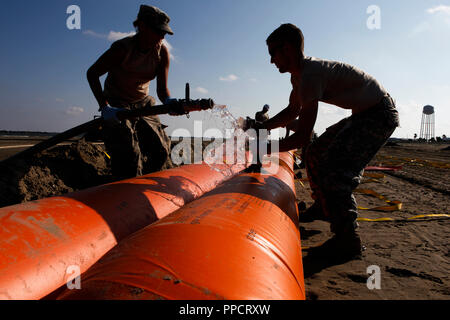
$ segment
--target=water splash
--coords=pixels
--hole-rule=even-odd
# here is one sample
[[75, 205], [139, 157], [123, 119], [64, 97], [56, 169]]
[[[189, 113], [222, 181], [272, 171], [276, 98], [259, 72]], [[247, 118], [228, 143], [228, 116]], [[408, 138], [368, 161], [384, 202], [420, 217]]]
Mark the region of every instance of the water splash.
[[[205, 119], [209, 124], [213, 123], [215, 124], [215, 128], [220, 130], [224, 138], [229, 141], [238, 138], [236, 137], [247, 139], [250, 137], [243, 129], [245, 121], [242, 117], [236, 118], [232, 114], [228, 109], [226, 105], [217, 105], [217, 104], [205, 114]], [[231, 150], [226, 149], [224, 153], [224, 143], [222, 143], [207, 151], [209, 153], [205, 156], [205, 160], [212, 169], [219, 172], [224, 169], [218, 166], [218, 164], [223, 164], [225, 160], [211, 155], [218, 155], [222, 155]], [[235, 143], [232, 151], [233, 155], [226, 155], [228, 159], [232, 157], [234, 163], [236, 163], [238, 154], [245, 155], [245, 143], [243, 144]]]
[[237, 119], [231, 114], [226, 105], [219, 105], [215, 104], [213, 108], [209, 110], [210, 111], [206, 114], [210, 116], [208, 120], [214, 122], [217, 126], [215, 127], [219, 129], [223, 128], [225, 131], [225, 133], [222, 129], [222, 133], [224, 133], [224, 137], [226, 137], [225, 134], [229, 134], [233, 135], [238, 130], [243, 128], [245, 120], [241, 116]]

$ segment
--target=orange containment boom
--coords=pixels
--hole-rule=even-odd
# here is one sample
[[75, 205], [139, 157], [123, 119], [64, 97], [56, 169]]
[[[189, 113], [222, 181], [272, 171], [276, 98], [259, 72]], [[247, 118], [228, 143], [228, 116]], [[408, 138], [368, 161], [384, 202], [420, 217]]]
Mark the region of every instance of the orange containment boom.
[[[264, 167], [265, 173], [244, 173], [229, 180], [212, 191], [157, 222], [135, 233], [116, 246], [80, 277], [81, 289], [65, 290], [58, 299], [174, 299], [178, 300], [217, 299], [247, 300], [252, 299], [305, 299], [301, 248], [294, 183], [293, 158], [288, 152], [271, 156], [272, 166]], [[279, 167], [273, 164], [280, 160]]]
[[245, 164], [228, 165], [224, 164], [209, 165], [204, 163], [184, 166], [85, 190], [59, 197], [54, 197], [7, 207], [0, 208], [0, 299], [39, 299], [49, 294], [76, 276], [76, 272], [84, 272], [109, 250], [125, 237], [173, 212], [203, 194], [213, 189], [220, 183], [245, 169]]

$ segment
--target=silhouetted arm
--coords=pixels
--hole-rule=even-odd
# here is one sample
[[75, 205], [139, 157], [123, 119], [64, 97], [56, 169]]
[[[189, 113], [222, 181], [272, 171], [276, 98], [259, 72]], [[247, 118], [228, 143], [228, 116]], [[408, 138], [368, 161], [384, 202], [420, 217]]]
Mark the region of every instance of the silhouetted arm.
[[318, 101], [316, 100], [308, 103], [303, 106], [300, 111], [299, 116], [299, 121], [297, 131], [292, 135], [283, 140], [280, 141], [279, 146], [279, 152], [283, 152], [292, 150], [299, 149], [308, 144], [311, 138], [312, 131], [317, 118], [318, 106]]
[[113, 46], [108, 50], [88, 69], [87, 74], [87, 78], [91, 89], [97, 101], [99, 106], [99, 110], [105, 107], [108, 103], [104, 96], [102, 87], [100, 81], [100, 77], [108, 72], [116, 65], [120, 64], [124, 57], [125, 53], [123, 49], [117, 46]]
[[168, 50], [166, 46], [162, 45], [161, 50], [161, 62], [157, 72], [157, 93], [158, 97], [163, 104], [166, 100], [166, 99], [170, 97], [170, 92], [168, 88], [168, 75], [170, 63], [170, 56]]
[[290, 122], [298, 116], [298, 111], [300, 106], [298, 106], [296, 102], [294, 100], [294, 95], [292, 90], [290, 97], [290, 102], [288, 106], [276, 115], [268, 120], [264, 122], [263, 127], [264, 128], [268, 130], [274, 129], [280, 127], [284, 127]]

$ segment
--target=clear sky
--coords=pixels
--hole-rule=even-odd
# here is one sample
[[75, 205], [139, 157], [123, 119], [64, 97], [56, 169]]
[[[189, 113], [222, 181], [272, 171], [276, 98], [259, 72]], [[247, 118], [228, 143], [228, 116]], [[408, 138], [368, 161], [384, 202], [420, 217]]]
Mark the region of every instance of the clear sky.
[[[415, 133], [419, 134], [423, 106], [429, 104], [435, 107], [436, 136], [450, 135], [450, 1], [411, 0], [407, 1], [367, 0], [325, 0], [313, 1], [291, 0], [168, 0], [162, 1], [108, 0], [59, 0], [19, 1], [3, 1], [0, 16], [2, 46], [0, 52], [0, 130], [62, 131], [92, 119], [98, 108], [86, 79], [86, 71], [114, 40], [134, 31], [132, 24], [142, 3], [154, 5], [168, 13], [175, 34], [166, 36], [172, 55], [169, 77], [169, 87], [174, 98], [183, 98], [185, 82], [190, 82], [192, 98], [213, 98], [216, 103], [227, 105], [234, 116], [252, 116], [267, 102], [271, 117], [286, 107], [291, 89], [289, 74], [282, 74], [271, 64], [265, 41], [268, 35], [282, 23], [290, 22], [301, 28], [305, 36], [305, 55], [350, 63], [374, 76], [396, 99], [400, 115], [401, 127], [394, 132], [393, 137], [412, 138]], [[350, 113], [334, 106], [321, 104], [315, 129], [318, 133]], [[191, 118], [162, 116], [161, 121], [169, 126], [167, 131], [170, 135], [176, 128], [185, 128], [192, 132], [192, 121], [210, 119], [204, 114], [195, 114]], [[69, 30], [66, 25], [67, 9], [71, 5], [78, 5], [81, 10], [81, 30]], [[366, 11], [371, 4], [380, 8], [380, 29], [369, 29], [366, 22], [374, 13]], [[155, 96], [155, 82], [150, 84], [150, 94]]]

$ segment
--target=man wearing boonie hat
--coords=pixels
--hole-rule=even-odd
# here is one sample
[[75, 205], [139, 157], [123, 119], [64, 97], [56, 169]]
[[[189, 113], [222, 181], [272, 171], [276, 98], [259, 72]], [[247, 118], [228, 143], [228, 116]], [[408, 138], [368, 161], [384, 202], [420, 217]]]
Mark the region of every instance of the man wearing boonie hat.
[[168, 24], [170, 20], [169, 16], [164, 12], [156, 7], [145, 5], [141, 5], [140, 10], [138, 14], [138, 20], [144, 21], [146, 23], [151, 27], [165, 32], [173, 36], [173, 32]]
[[[157, 95], [161, 102], [168, 103], [176, 99], [171, 99], [167, 83], [169, 67], [169, 52], [163, 41], [165, 34], [174, 35], [169, 25], [170, 19], [165, 12], [153, 6], [141, 5], [137, 18], [133, 24], [136, 29], [136, 34], [114, 42], [108, 50], [88, 69], [87, 76], [90, 86], [105, 120], [105, 124], [102, 130], [106, 149], [111, 156], [112, 172], [116, 179], [123, 179], [137, 176], [173, 167], [170, 157], [170, 140], [164, 131], [165, 126], [161, 124], [158, 116], [147, 116], [129, 120], [117, 121], [116, 112], [121, 109], [135, 109], [157, 104], [155, 99], [148, 94], [150, 80], [157, 79]], [[103, 90], [99, 78], [107, 72]]]

